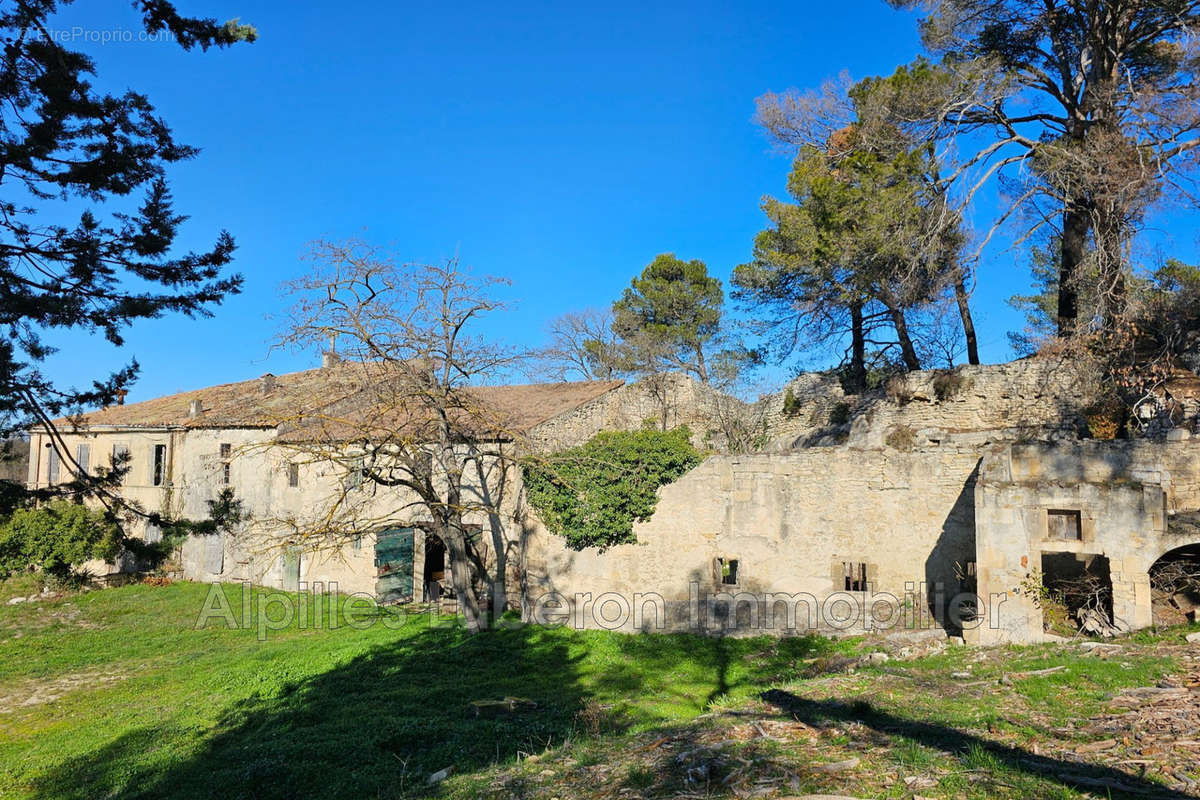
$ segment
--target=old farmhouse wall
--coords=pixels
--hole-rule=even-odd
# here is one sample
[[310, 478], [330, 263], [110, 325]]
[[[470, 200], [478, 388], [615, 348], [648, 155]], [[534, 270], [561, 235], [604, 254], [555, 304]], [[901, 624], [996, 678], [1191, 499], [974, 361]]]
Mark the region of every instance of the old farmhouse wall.
[[[911, 374], [885, 392], [847, 398], [832, 375], [804, 375], [791, 385], [796, 403], [784, 414], [782, 392], [749, 406], [682, 376], [624, 386], [618, 382], [498, 387], [493, 399], [531, 420], [516, 448], [551, 451], [578, 445], [600, 431], [688, 424], [698, 445], [719, 449], [731, 428], [775, 438], [766, 451], [752, 455], [714, 455], [661, 491], [656, 514], [635, 526], [637, 542], [602, 551], [570, 551], [524, 502], [518, 469], [469, 479], [468, 494], [501, 501], [498, 515], [469, 514], [488, 572], [504, 575], [509, 597], [536, 621], [629, 631], [695, 627], [736, 632], [884, 628], [898, 624], [959, 633], [978, 643], [1042, 639], [1044, 619], [1027, 589], [1046, 565], [1102, 565], [1111, 587], [1111, 625], [1119, 630], [1152, 624], [1149, 570], [1160, 557], [1200, 542], [1200, 448], [1185, 396], [1158, 442], [1079, 442], [1078, 378], [1061, 362], [1031, 360], [1003, 365]], [[204, 581], [245, 581], [292, 590], [303, 584], [380, 595], [382, 582], [411, 572], [404, 596], [423, 601], [441, 555], [420, 506], [403, 490], [366, 481], [347, 490], [355, 459], [307, 452], [303, 438], [287, 438], [279, 421], [298, 401], [346, 391], [345, 365], [205, 389], [94, 413], [81, 427], [63, 423], [58, 457], [45, 430], [31, 432], [28, 479], [33, 487], [71, 480], [77, 456], [92, 470], [107, 465], [115, 452], [129, 453], [132, 467], [120, 491], [145, 511], [201, 520], [224, 487], [232, 488], [249, 517], [233, 531], [188, 538], [178, 556], [184, 577]], [[380, 553], [399, 527], [412, 547], [401, 567], [381, 563]], [[132, 521], [131, 533], [152, 540], [159, 533], [142, 519]], [[126, 561], [87, 565], [94, 572], [137, 568]]]
[[1153, 624], [1149, 569], [1160, 558], [1174, 549], [1200, 543], [1200, 529], [1179, 523], [1200, 511], [1200, 441], [1169, 442], [1069, 442], [1013, 445], [996, 448], [983, 462], [976, 494], [976, 508], [979, 594], [991, 607], [991, 619], [971, 632], [970, 638], [981, 643], [1039, 640], [1043, 633], [1043, 612], [1033, 595], [1018, 588], [1032, 575], [1035, 584], [1061, 554], [1069, 554], [1082, 565], [1100, 557], [1111, 577], [1112, 595], [1111, 621], [1117, 629], [1139, 629]]
[[[700, 623], [721, 627], [720, 619], [697, 620], [691, 615], [696, 595], [746, 592], [763, 599], [770, 593], [807, 594], [820, 601], [845, 590], [846, 565], [865, 565], [870, 588], [922, 607], [932, 584], [940, 584], [952, 595], [958, 591], [958, 567], [974, 559], [974, 479], [980, 456], [974, 449], [949, 446], [913, 451], [820, 448], [784, 455], [712, 456], [678, 481], [663, 488], [657, 510], [650, 520], [634, 527], [638, 542], [600, 551], [573, 552], [535, 521], [527, 558], [528, 603], [559, 617], [562, 602], [570, 606], [570, 623], [586, 627], [655, 628], [655, 621], [629, 615], [615, 624], [583, 606], [606, 594], [633, 606], [637, 595], [660, 594], [671, 608], [666, 628]], [[717, 560], [737, 561], [735, 584], [725, 584]], [[764, 626], [778, 630], [789, 628], [784, 616], [765, 625], [766, 607], [759, 607]], [[816, 619], [817, 626], [830, 629], [842, 626], [841, 620]], [[864, 597], [855, 592], [851, 598], [856, 606]], [[615, 617], [619, 602], [607, 614]], [[745, 617], [738, 627], [748, 629]]]

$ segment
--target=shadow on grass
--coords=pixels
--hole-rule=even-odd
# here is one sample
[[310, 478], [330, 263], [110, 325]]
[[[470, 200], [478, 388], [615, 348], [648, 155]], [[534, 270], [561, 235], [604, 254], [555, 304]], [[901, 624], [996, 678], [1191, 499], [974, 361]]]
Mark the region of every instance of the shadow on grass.
[[976, 736], [958, 729], [900, 717], [881, 710], [862, 700], [850, 702], [806, 699], [789, 692], [774, 689], [761, 694], [762, 699], [797, 720], [812, 726], [821, 727], [834, 723], [859, 722], [890, 738], [899, 737], [954, 756], [961, 756], [972, 751], [987, 753], [1006, 768], [1099, 797], [1148, 797], [1193, 800], [1198, 796], [1173, 791], [1158, 784], [1112, 768], [1052, 758]]
[[[469, 637], [458, 630], [429, 629], [376, 648], [308, 681], [288, 685], [266, 697], [254, 697], [230, 707], [213, 734], [187, 756], [153, 755], [156, 746], [179, 749], [181, 732], [168, 727], [134, 730], [80, 761], [68, 762], [36, 783], [37, 797], [208, 798], [388, 797], [425, 792], [428, 774], [451, 766], [457, 774], [563, 742], [584, 697], [566, 640], [529, 627]], [[500, 699], [508, 695], [534, 700], [536, 708], [490, 718], [475, 718], [470, 701]]]
[[[753, 676], [765, 681], [772, 672], [784, 671], [825, 640], [803, 639], [771, 643], [712, 639], [689, 635], [647, 636], [576, 632], [525, 626], [468, 636], [459, 629], [423, 628], [378, 646], [319, 676], [281, 686], [264, 677], [264, 691], [229, 707], [213, 730], [182, 730], [170, 719], [171, 698], [162, 698], [163, 723], [134, 729], [82, 757], [69, 758], [36, 777], [31, 788], [37, 798], [208, 798], [395, 797], [437, 795], [441, 787], [428, 785], [429, 774], [452, 766], [455, 775], [466, 774], [562, 743], [575, 734], [582, 709], [619, 700], [621, 719], [604, 720], [604, 731], [619, 731], [636, 724], [654, 727], [664, 719], [652, 706], [654, 697], [676, 692], [690, 708], [702, 707], [740, 682], [749, 694]], [[537, 707], [483, 718], [475, 715], [472, 700], [499, 700], [509, 695], [532, 700]], [[678, 668], [687, 673], [682, 685], [674, 685], [669, 670]]]

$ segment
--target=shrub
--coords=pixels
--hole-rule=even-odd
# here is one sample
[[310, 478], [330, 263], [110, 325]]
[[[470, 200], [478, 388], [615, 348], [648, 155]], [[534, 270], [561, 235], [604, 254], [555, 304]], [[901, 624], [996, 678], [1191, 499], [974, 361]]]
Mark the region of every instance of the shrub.
[[80, 504], [59, 500], [38, 508], [16, 510], [0, 528], [0, 573], [5, 575], [32, 567], [39, 567], [56, 582], [65, 583], [70, 580], [73, 567], [92, 559], [112, 560], [119, 550], [122, 538], [119, 525], [101, 511], [93, 510]]
[[850, 418], [850, 405], [845, 402], [839, 402], [830, 409], [829, 421], [832, 426], [838, 426], [846, 424]]
[[1109, 398], [1099, 401], [1086, 408], [1083, 413], [1091, 437], [1098, 440], [1112, 440], [1118, 438], [1124, 426], [1128, 413], [1126, 406], [1120, 400]]
[[957, 371], [946, 371], [938, 374], [932, 381], [932, 386], [936, 399], [940, 402], [944, 402], [957, 396], [971, 385], [971, 380]]
[[700, 453], [691, 445], [689, 429], [682, 427], [669, 431], [645, 430], [630, 432], [602, 432], [584, 444], [542, 459], [526, 461], [523, 468], [527, 499], [550, 530], [566, 539], [568, 547], [578, 550], [594, 546], [602, 550], [618, 544], [636, 542], [632, 523], [649, 519], [656, 508], [658, 489], [680, 477], [700, 462]]
[[788, 387], [785, 392], [783, 403], [783, 414], [788, 417], [793, 417], [799, 414], [802, 408], [802, 404], [795, 394], [792, 388]]
[[887, 397], [897, 405], [903, 406], [912, 400], [912, 393], [908, 385], [907, 378], [902, 375], [896, 375], [891, 377], [887, 380], [885, 389]]
[[916, 435], [911, 427], [904, 425], [899, 425], [890, 430], [885, 439], [885, 444], [894, 449], [904, 451], [909, 451], [913, 449], [916, 443]]

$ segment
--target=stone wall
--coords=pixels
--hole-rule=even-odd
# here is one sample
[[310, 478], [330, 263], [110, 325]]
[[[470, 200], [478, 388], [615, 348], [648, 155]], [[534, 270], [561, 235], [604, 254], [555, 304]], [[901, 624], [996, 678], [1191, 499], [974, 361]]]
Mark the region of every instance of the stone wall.
[[536, 449], [553, 451], [579, 445], [601, 431], [637, 430], [649, 425], [668, 429], [683, 425], [689, 426], [697, 446], [722, 450], [726, 448], [725, 428], [729, 420], [747, 418], [750, 406], [709, 386], [684, 375], [667, 373], [624, 385], [572, 411], [542, 423], [530, 432], [531, 445]]
[[[788, 455], [713, 456], [679, 480], [663, 488], [655, 516], [634, 528], [639, 542], [602, 551], [572, 552], [534, 519], [525, 563], [529, 605], [554, 609], [560, 595], [570, 607], [571, 623], [581, 627], [654, 628], [654, 623], [628, 616], [618, 626], [583, 607], [604, 595], [621, 598], [632, 607], [638, 595], [659, 594], [671, 607], [670, 627], [690, 625], [690, 597], [721, 592], [748, 593], [761, 601], [778, 593], [810, 595], [819, 602], [845, 589], [843, 563], [866, 564], [872, 591], [911, 597], [917, 609], [926, 605], [929, 584], [940, 583], [952, 594], [958, 590], [956, 567], [974, 558], [973, 483], [979, 457], [973, 448], [947, 446], [908, 452], [817, 447]], [[736, 584], [726, 586], [714, 568], [716, 559], [737, 560]], [[816, 627], [833, 628], [829, 620], [818, 615]], [[856, 591], [848, 597], [856, 606], [864, 597]], [[786, 627], [778, 618], [772, 628]]]
[[[1028, 592], [1019, 590], [1023, 582], [1039, 583], [1044, 554], [1071, 553], [1079, 557], [1101, 556], [1108, 561], [1113, 589], [1112, 622], [1120, 629], [1136, 629], [1152, 625], [1149, 570], [1155, 561], [1170, 550], [1200, 541], [1194, 527], [1178, 530], [1171, 519], [1200, 510], [1200, 442], [1158, 443], [1136, 441], [1021, 444], [996, 447], [983, 462], [976, 497], [979, 595], [986, 600], [992, 617], [971, 634], [976, 642], [1033, 641], [1043, 639], [1043, 613]], [[1078, 538], [1063, 540], [1054, 535], [1050, 515], [1078, 513]]]
[[[889, 388], [858, 395], [845, 395], [837, 377], [827, 373], [807, 373], [796, 378], [780, 392], [763, 398], [756, 406], [764, 419], [776, 451], [819, 444], [846, 444], [859, 447], [883, 447], [899, 428], [911, 433], [919, 445], [950, 440], [981, 443], [989, 437], [971, 436], [983, 432], [1007, 438], [1075, 433], [1082, 422], [1076, 407], [1081, 380], [1068, 365], [1056, 360], [1027, 359], [1004, 364], [959, 367], [952, 371], [921, 371], [896, 378]], [[783, 408], [788, 388], [796, 399], [798, 407], [789, 415]]]

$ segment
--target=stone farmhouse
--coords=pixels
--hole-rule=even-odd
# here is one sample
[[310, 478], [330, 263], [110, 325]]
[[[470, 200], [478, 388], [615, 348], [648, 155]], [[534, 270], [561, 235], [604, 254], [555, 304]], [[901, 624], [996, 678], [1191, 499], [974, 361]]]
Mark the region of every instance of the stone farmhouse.
[[[479, 399], [512, 419], [513, 445], [525, 451], [575, 446], [602, 430], [638, 428], [649, 418], [690, 426], [699, 444], [717, 442], [730, 412], [760, 434], [753, 454], [715, 453], [661, 492], [655, 516], [634, 528], [639, 542], [602, 551], [570, 551], [523, 502], [519, 469], [480, 479], [471, 491], [499, 498], [500, 514], [475, 518], [488, 564], [502, 572], [510, 601], [536, 621], [632, 631], [689, 628], [743, 632], [852, 631], [926, 627], [980, 643], [1039, 640], [1045, 635], [1042, 606], [1028, 584], [1056, 576], [1093, 576], [1104, 589], [1101, 613], [1116, 631], [1154, 623], [1150, 569], [1169, 560], [1200, 564], [1200, 439], [1195, 439], [1200, 381], [1181, 377], [1145, 416], [1149, 438], [1103, 442], [1085, 438], [1069, 369], [1060, 363], [1030, 361], [913, 374], [872, 395], [847, 396], [829, 375], [802, 375], [778, 393], [745, 405], [681, 377], [655, 387], [617, 381], [480, 387]], [[330, 360], [319, 369], [218, 386], [94, 412], [58, 430], [70, 459], [61, 459], [44, 429], [31, 431], [30, 484], [41, 487], [127, 451], [132, 467], [122, 491], [145, 508], [196, 518], [223, 487], [233, 487], [251, 518], [234, 534], [192, 538], [182, 546], [183, 576], [198, 581], [246, 581], [287, 589], [318, 585], [395, 600], [430, 601], [445, 583], [446, 549], [422, 528], [419, 513], [396, 491], [364, 485], [357, 517], [373, 523], [346, 533], [335, 547], [307, 547], [295, 520], [321, 514], [348, 477], [340, 466], [296, 457], [296, 413], [354, 395], [356, 385], [348, 365]]]

